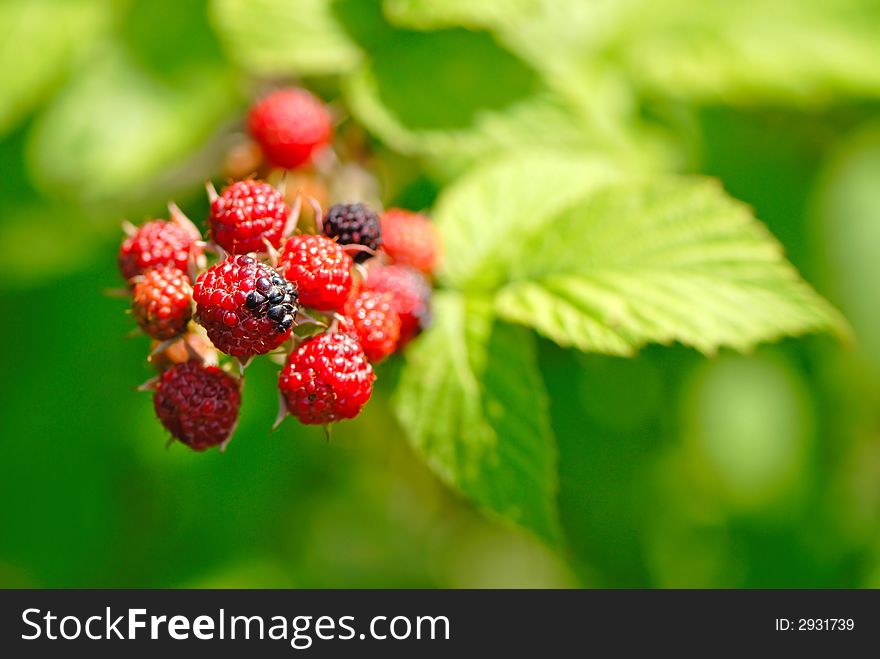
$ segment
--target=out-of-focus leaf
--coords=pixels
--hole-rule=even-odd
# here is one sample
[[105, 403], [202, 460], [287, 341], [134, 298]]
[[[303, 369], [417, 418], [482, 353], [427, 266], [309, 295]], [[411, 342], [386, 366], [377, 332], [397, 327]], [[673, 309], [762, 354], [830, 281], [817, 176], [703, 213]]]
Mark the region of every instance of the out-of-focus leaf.
[[812, 425], [811, 403], [800, 376], [782, 361], [759, 356], [747, 357], [731, 356], [704, 365], [695, 374], [688, 388], [683, 407], [686, 458], [692, 475], [702, 487], [734, 510], [761, 514], [796, 494], [807, 474]]
[[218, 33], [234, 59], [252, 72], [267, 76], [314, 75], [333, 74], [351, 70], [358, 62], [361, 56], [360, 50], [337, 21], [333, 12], [333, 0], [300, 0], [296, 2], [281, 0], [214, 0], [211, 13]]
[[632, 0], [593, 0], [586, 2], [579, 0], [487, 0], [483, 2], [470, 2], [466, 0], [384, 0], [385, 13], [395, 25], [412, 29], [433, 30], [460, 26], [473, 30], [490, 30], [506, 46], [541, 68], [555, 60], [558, 65], [566, 65], [565, 61], [596, 53], [599, 46], [613, 37], [618, 32], [618, 24], [637, 4]]
[[204, 142], [235, 105], [237, 101], [230, 76], [222, 70], [199, 66], [187, 73], [178, 73], [173, 80], [164, 80], [137, 66], [121, 50], [109, 49], [99, 60], [59, 94], [53, 103], [38, 119], [32, 130], [28, 146], [28, 163], [34, 179], [47, 191], [73, 194], [81, 198], [103, 198], [123, 192], [129, 195], [142, 188], [152, 176], [171, 166]]
[[[0, 290], [14, 289], [20, 286], [32, 286], [43, 281], [54, 279], [85, 266], [101, 246], [106, 244], [106, 230], [101, 231], [95, 218], [84, 216], [81, 210], [63, 204], [44, 205], [32, 204], [4, 209], [3, 220], [0, 224]], [[112, 218], [114, 223], [118, 223], [118, 218]]]
[[0, 133], [4, 132], [37, 104], [85, 50], [91, 47], [97, 37], [109, 24], [113, 14], [113, 4], [97, 0], [85, 0], [78, 2], [63, 0], [31, 0], [27, 2], [7, 1], [0, 3], [0, 24], [4, 29], [4, 36], [0, 43]]
[[394, 24], [412, 28], [430, 30], [461, 26], [470, 29], [488, 29], [497, 28], [519, 20], [527, 16], [534, 17], [545, 0], [487, 0], [483, 2], [473, 2], [469, 0], [384, 0], [383, 6], [385, 13]]
[[191, 0], [183, 4], [178, 0], [128, 0], [126, 17], [120, 24], [119, 41], [124, 44], [135, 62], [166, 77], [172, 77], [178, 73], [186, 74], [193, 67], [223, 65], [228, 64], [218, 37], [209, 20], [208, 11], [210, 0]]
[[877, 97], [880, 92], [880, 9], [873, 0], [754, 0], [750, 2], [726, 2], [722, 0], [694, 3], [687, 0], [665, 0], [661, 2], [643, 2], [629, 14], [627, 23], [620, 36], [617, 52], [632, 77], [657, 94], [700, 100], [744, 103], [756, 101], [803, 103], [821, 103], [831, 101], [836, 94]]
[[519, 0], [510, 3], [495, 1], [472, 3], [455, 0], [385, 0], [386, 12], [395, 23], [424, 30], [457, 25], [492, 30], [504, 44], [539, 68], [558, 76], [560, 81], [576, 93], [579, 75], [591, 61], [622, 68], [631, 80], [654, 94], [701, 101], [742, 103], [763, 102], [810, 104], [829, 102], [836, 94], [876, 97], [880, 92], [880, 42], [876, 37], [880, 24], [880, 9], [873, 0], [753, 0], [746, 2], [671, 0], [605, 0], [585, 3], [580, 0]]
[[395, 399], [396, 412], [414, 447], [443, 480], [455, 487], [482, 507], [534, 531], [549, 542], [557, 542], [559, 533], [556, 506], [555, 447], [548, 421], [544, 389], [536, 366], [531, 337], [522, 329], [494, 322], [489, 303], [469, 300], [452, 293], [439, 293], [434, 297], [436, 323], [410, 348]]
[[880, 278], [880, 179], [880, 127], [873, 125], [862, 130], [843, 146], [826, 171], [817, 201], [817, 245], [821, 246], [828, 264], [825, 278], [834, 297], [853, 324], [861, 349], [870, 356], [875, 368], [880, 366], [880, 306], [876, 301], [876, 285]]
[[[511, 52], [500, 47], [488, 33], [452, 29], [426, 33], [399, 31], [371, 52], [372, 59], [345, 82], [346, 95], [353, 112], [368, 128], [396, 150], [409, 154], [426, 155], [450, 168], [460, 167], [492, 152], [548, 146], [623, 148], [617, 136], [544, 83], [539, 72]], [[605, 89], [595, 87], [595, 96], [604, 96]]]

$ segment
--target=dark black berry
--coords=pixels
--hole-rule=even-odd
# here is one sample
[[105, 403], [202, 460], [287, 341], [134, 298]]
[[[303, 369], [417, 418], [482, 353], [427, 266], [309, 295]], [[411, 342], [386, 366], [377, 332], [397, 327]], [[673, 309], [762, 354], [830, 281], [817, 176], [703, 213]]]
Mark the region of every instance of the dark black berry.
[[298, 296], [296, 286], [284, 278], [268, 265], [261, 262], [261, 266], [266, 274], [258, 278], [255, 284], [256, 289], [248, 293], [245, 299], [245, 306], [257, 317], [266, 316], [275, 323], [275, 327], [278, 332], [286, 332], [294, 323], [296, 314], [298, 310]]
[[256, 291], [252, 291], [247, 295], [246, 302], [247, 309], [254, 310], [260, 307], [266, 300], [265, 296], [260, 293]]
[[[323, 219], [323, 233], [327, 236], [336, 240], [341, 244], [355, 244], [365, 246], [372, 250], [377, 250], [381, 244], [381, 234], [379, 218], [377, 214], [365, 205], [360, 203], [338, 204], [331, 206]], [[360, 251], [350, 254], [356, 262], [363, 262], [372, 255], [367, 252]]]

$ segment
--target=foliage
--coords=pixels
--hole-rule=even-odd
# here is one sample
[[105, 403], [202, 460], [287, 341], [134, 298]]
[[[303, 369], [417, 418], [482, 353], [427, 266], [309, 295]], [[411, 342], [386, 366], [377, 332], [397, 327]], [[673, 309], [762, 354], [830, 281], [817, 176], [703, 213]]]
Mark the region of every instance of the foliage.
[[[868, 476], [844, 476], [877, 453], [861, 432], [878, 377], [876, 307], [862, 275], [875, 272], [876, 129], [841, 149], [819, 182], [813, 225], [803, 220], [818, 165], [836, 144], [834, 135], [872, 114], [880, 94], [880, 12], [872, 0], [752, 0], [748, 2], [523, 0], [215, 0], [184, 7], [170, 0], [102, 3], [44, 0], [0, 5], [2, 24], [16, 26], [0, 49], [0, 162], [7, 189], [0, 198], [0, 275], [12, 301], [67, 278], [94, 286], [88, 266], [113, 241], [120, 215], [158, 214], [171, 194], [191, 202], [238, 130], [248, 99], [275, 82], [300, 81], [333, 101], [344, 134], [368, 133], [365, 167], [377, 170], [385, 202], [430, 208], [447, 248], [431, 327], [408, 348], [404, 361], [382, 371], [374, 411], [342, 433], [394, 436], [403, 430], [413, 451], [437, 476], [480, 509], [537, 535], [585, 581], [619, 585], [727, 585], [722, 574], [749, 584], [783, 583], [735, 573], [729, 534], [761, 534], [736, 527], [738, 514], [755, 519], [807, 508], [824, 494], [817, 482], [833, 481], [838, 501], [873, 500]], [[266, 492], [303, 495], [305, 484], [286, 485], [283, 469], [324, 475], [320, 453], [290, 458], [274, 439]], [[797, 265], [844, 309], [871, 360], [815, 340], [763, 350], [757, 344], [810, 333], [827, 333], [852, 346], [853, 329], [785, 257], [786, 248]], [[874, 509], [845, 522], [828, 513], [824, 533], [846, 535], [853, 548], [832, 546], [841, 575], [849, 554], [869, 547]], [[101, 509], [92, 535], [120, 532], [101, 497], [113, 491], [113, 478], [103, 474], [76, 496], [83, 507]], [[816, 427], [844, 439], [836, 469], [810, 480]], [[810, 405], [836, 410], [836, 391], [849, 392], [843, 416], [813, 419]], [[705, 546], [704, 560], [690, 569], [677, 558], [692, 541]], [[257, 480], [264, 461], [255, 450], [234, 475]], [[128, 407], [113, 412], [92, 433], [130, 425]], [[272, 501], [235, 489], [238, 514]], [[406, 564], [405, 540], [389, 544], [395, 526], [377, 542]], [[344, 518], [346, 494], [320, 494], [327, 509]], [[39, 383], [22, 361], [8, 372], [37, 391]], [[444, 496], [395, 472], [399, 488], [425, 488], [424, 499]], [[25, 394], [0, 397], [5, 421]], [[70, 342], [94, 339], [74, 316]], [[329, 565], [306, 551], [298, 581], [308, 583], [309, 561]], [[15, 246], [40, 239], [41, 261]], [[36, 430], [63, 434], [64, 423], [48, 418]], [[259, 561], [231, 572], [276, 574]], [[110, 371], [126, 360], [111, 351], [100, 365]], [[803, 569], [815, 585], [827, 576], [812, 564]], [[32, 470], [40, 460], [18, 447], [16, 455]], [[23, 517], [5, 512], [4, 526], [26, 527]], [[410, 536], [427, 538], [425, 528], [408, 518]], [[558, 565], [531, 545], [521, 553]], [[381, 449], [373, 449], [369, 470], [381, 469]], [[187, 462], [199, 478], [225, 480]], [[89, 369], [80, 357], [70, 357], [66, 368]], [[102, 397], [86, 389], [86, 403], [97, 407]], [[323, 527], [317, 514], [308, 527], [319, 537]], [[245, 418], [241, 434], [262, 432]], [[48, 582], [67, 584], [59, 566]], [[143, 455], [124, 454], [130, 471]], [[345, 462], [345, 474], [369, 475]], [[75, 316], [74, 299], [61, 309]], [[21, 550], [9, 562], [28, 561]]]

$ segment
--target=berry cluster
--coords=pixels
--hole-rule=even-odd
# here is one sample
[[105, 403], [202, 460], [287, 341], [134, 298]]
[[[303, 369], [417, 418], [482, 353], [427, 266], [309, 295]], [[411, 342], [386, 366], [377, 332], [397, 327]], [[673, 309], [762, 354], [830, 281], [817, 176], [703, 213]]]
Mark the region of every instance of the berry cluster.
[[[370, 398], [375, 377], [373, 366], [401, 348], [428, 324], [432, 279], [440, 258], [440, 242], [432, 224], [425, 216], [398, 208], [379, 213], [361, 202], [333, 204], [324, 214], [318, 201], [297, 189], [290, 200], [284, 187], [268, 183], [279, 173], [286, 182], [290, 168], [310, 168], [313, 160], [330, 149], [334, 132], [329, 111], [314, 96], [302, 89], [281, 89], [254, 104], [247, 125], [269, 169], [264, 180], [249, 178], [231, 183], [219, 193], [208, 183], [209, 208], [206, 236], [172, 203], [169, 220], [150, 220], [139, 228], [128, 225], [118, 257], [120, 271], [128, 283], [132, 313], [141, 331], [154, 340], [150, 360], [158, 374], [144, 386], [152, 391], [156, 416], [173, 437], [196, 451], [227, 444], [237, 426], [245, 368], [253, 357], [268, 354], [282, 365], [278, 383], [282, 408], [279, 421], [289, 414], [305, 424], [325, 425], [356, 417]], [[299, 225], [301, 207], [313, 208], [313, 232]]]

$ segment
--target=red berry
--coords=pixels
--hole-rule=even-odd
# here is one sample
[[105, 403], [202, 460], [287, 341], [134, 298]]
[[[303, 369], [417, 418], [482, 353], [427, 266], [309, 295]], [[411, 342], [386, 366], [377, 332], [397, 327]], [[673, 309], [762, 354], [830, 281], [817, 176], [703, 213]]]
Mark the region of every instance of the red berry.
[[293, 169], [307, 162], [317, 150], [329, 143], [332, 138], [333, 128], [330, 114], [320, 100], [305, 90], [297, 88], [289, 88], [277, 91], [265, 97], [251, 109], [248, 124], [251, 134], [260, 145], [266, 158], [272, 165], [282, 168]]
[[290, 354], [280, 375], [279, 388], [284, 397], [289, 412], [305, 424], [325, 424], [357, 416], [370, 397], [375, 376], [363, 350], [355, 338], [346, 334], [335, 332], [322, 334], [308, 340]]
[[336, 319], [336, 332], [346, 334], [358, 340], [358, 334], [357, 329], [352, 319], [347, 316], [339, 315]]
[[401, 322], [393, 296], [389, 293], [382, 293], [368, 290], [362, 292], [346, 305], [345, 313], [351, 320], [360, 343], [368, 359], [372, 362], [378, 362], [394, 352], [400, 336]]
[[211, 235], [215, 242], [231, 253], [261, 252], [266, 250], [264, 238], [276, 249], [280, 244], [285, 226], [291, 211], [280, 192], [267, 183], [255, 180], [246, 180], [234, 183], [223, 190], [219, 196], [212, 201], [209, 219]]
[[369, 270], [364, 289], [389, 293], [393, 296], [401, 321], [399, 347], [403, 346], [421, 331], [430, 321], [430, 307], [431, 285], [425, 276], [417, 270], [403, 265], [375, 266]]
[[171, 366], [160, 376], [153, 398], [155, 412], [162, 424], [176, 438], [196, 451], [200, 451], [225, 442], [231, 437], [236, 425], [241, 399], [239, 382], [215, 366], [204, 366], [197, 359]]
[[122, 275], [128, 280], [143, 273], [147, 268], [163, 265], [171, 265], [182, 271], [187, 271], [190, 256], [200, 256], [203, 250], [194, 243], [200, 238], [177, 224], [164, 220], [154, 220], [144, 224], [132, 235], [126, 238], [122, 243], [118, 257], [118, 262]]
[[289, 338], [298, 308], [296, 288], [270, 266], [246, 255], [230, 255], [227, 259], [211, 267], [199, 277], [193, 288], [193, 297], [197, 304], [196, 319], [206, 330], [209, 337], [216, 347], [227, 354], [243, 358], [266, 353], [276, 348]]
[[437, 265], [440, 254], [439, 236], [433, 224], [424, 215], [397, 208], [385, 212], [381, 219], [381, 231], [384, 250], [395, 263], [411, 266], [429, 275], [433, 273]]
[[172, 266], [160, 266], [147, 270], [135, 283], [132, 300], [132, 312], [139, 326], [147, 335], [160, 340], [169, 339], [182, 333], [185, 329], [191, 317], [192, 288], [188, 276], [182, 271]]
[[323, 236], [317, 235], [301, 235], [292, 237], [286, 242], [281, 257], [281, 261], [285, 278], [296, 284], [300, 305], [322, 311], [334, 311], [340, 309], [346, 301], [352, 286], [352, 259], [337, 243]]

